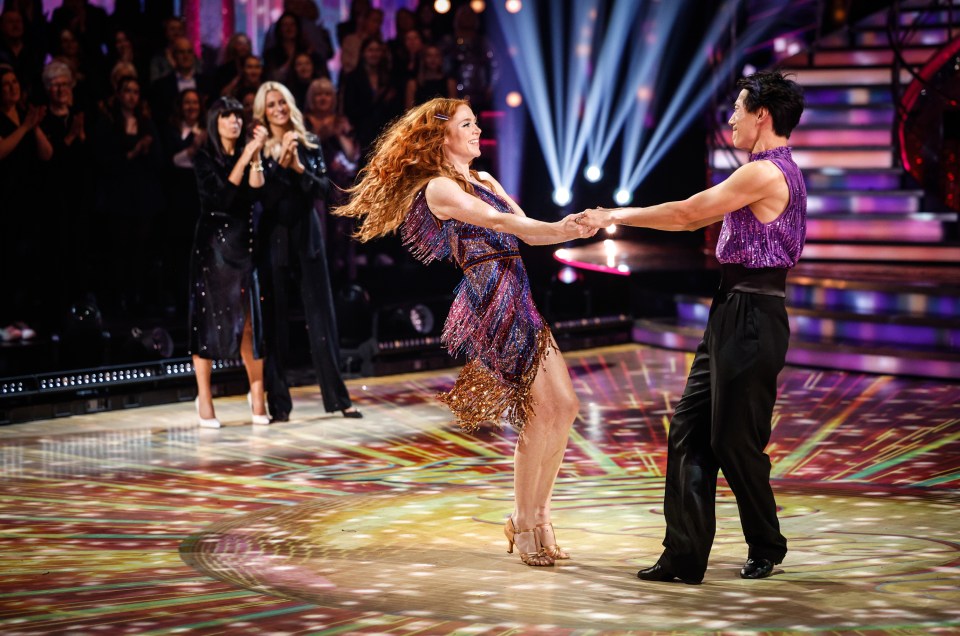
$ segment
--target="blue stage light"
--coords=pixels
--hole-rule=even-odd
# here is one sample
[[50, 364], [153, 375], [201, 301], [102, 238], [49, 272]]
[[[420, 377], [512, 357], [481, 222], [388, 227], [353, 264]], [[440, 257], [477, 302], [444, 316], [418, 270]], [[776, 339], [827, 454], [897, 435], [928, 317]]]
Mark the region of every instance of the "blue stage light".
[[624, 206], [628, 204], [632, 201], [632, 195], [631, 191], [624, 188], [619, 188], [614, 194], [614, 198], [615, 202], [619, 205]]
[[563, 187], [562, 186], [555, 189], [553, 193], [553, 201], [559, 206], [565, 206], [571, 202], [572, 198], [572, 194], [569, 188]]
[[589, 165], [584, 172], [584, 176], [586, 180], [592, 183], [595, 183], [601, 180], [603, 173], [602, 169], [596, 165]]

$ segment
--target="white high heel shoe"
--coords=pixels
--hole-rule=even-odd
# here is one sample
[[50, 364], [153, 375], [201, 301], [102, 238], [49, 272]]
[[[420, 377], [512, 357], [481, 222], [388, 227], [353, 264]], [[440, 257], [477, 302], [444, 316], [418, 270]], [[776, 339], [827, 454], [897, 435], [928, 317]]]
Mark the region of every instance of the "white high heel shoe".
[[216, 417], [212, 418], [204, 418], [200, 416], [200, 411], [199, 398], [195, 398], [195, 403], [199, 425], [205, 428], [221, 428], [221, 422]]
[[252, 394], [248, 392], [247, 397], [248, 404], [251, 409], [251, 417], [253, 425], [267, 425], [271, 424], [271, 420], [268, 414], [260, 415], [253, 413]]

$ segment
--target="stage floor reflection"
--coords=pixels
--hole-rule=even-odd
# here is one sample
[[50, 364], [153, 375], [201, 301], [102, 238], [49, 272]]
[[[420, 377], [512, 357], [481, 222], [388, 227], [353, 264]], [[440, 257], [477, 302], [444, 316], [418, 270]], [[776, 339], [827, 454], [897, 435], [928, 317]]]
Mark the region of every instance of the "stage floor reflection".
[[570, 634], [787, 632], [925, 634], [960, 631], [960, 384], [788, 367], [781, 376], [771, 455], [783, 529], [791, 550], [775, 577], [745, 582], [736, 576], [746, 554], [734, 500], [726, 488], [719, 494], [717, 539], [703, 586], [637, 581], [634, 572], [656, 560], [663, 529], [661, 510], [666, 430], [691, 358], [688, 354], [633, 345], [566, 354], [582, 405], [556, 490], [554, 519], [560, 541], [574, 557], [551, 568], [528, 568], [506, 552], [501, 523], [511, 509], [513, 432], [487, 428], [469, 436], [460, 433], [432, 394], [453, 384], [455, 370], [350, 382], [364, 420], [323, 414], [315, 388], [297, 390], [293, 421], [268, 427], [250, 427], [244, 398], [224, 398], [216, 404], [225, 429], [196, 429], [190, 403], [0, 427], [0, 599], [0, 633], [9, 634]]

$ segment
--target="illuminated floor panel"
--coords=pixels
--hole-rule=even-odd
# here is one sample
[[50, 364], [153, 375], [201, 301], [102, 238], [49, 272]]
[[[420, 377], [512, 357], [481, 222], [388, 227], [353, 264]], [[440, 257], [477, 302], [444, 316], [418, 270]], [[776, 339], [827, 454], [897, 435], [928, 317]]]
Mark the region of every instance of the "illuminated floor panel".
[[506, 552], [500, 524], [511, 508], [512, 433], [486, 429], [474, 435], [459, 434], [431, 395], [453, 383], [453, 370], [349, 383], [366, 418], [358, 421], [322, 414], [315, 390], [297, 390], [293, 422], [269, 427], [250, 427], [243, 397], [218, 400], [218, 414], [227, 426], [214, 431], [195, 428], [190, 403], [0, 427], [0, 632], [6, 634], [571, 634], [785, 632], [927, 634], [960, 630], [960, 523], [955, 512], [960, 501], [960, 384], [791, 368], [782, 373], [771, 455], [782, 525], [791, 549], [779, 572], [768, 581], [742, 581], [735, 575], [746, 554], [733, 498], [721, 490], [717, 539], [703, 586], [640, 583], [634, 573], [659, 555], [666, 424], [681, 391], [690, 355], [634, 345], [567, 354], [582, 406], [557, 487], [554, 515], [560, 541], [575, 557], [553, 568], [528, 568]]

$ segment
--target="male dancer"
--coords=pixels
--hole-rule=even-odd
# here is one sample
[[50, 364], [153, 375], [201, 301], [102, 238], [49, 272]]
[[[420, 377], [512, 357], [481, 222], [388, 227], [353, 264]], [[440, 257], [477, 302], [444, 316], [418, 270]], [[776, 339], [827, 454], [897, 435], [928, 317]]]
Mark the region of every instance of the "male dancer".
[[718, 470], [722, 470], [735, 496], [749, 555], [739, 575], [744, 579], [767, 578], [787, 553], [786, 539], [780, 533], [774, 497], [769, 481], [770, 461], [764, 450], [770, 438], [772, 413], [777, 391], [777, 375], [784, 365], [789, 339], [789, 326], [784, 304], [786, 272], [795, 265], [803, 248], [806, 226], [806, 191], [802, 176], [787, 146], [789, 135], [800, 119], [804, 104], [802, 89], [779, 72], [761, 72], [739, 80], [740, 91], [730, 120], [735, 148], [751, 151], [750, 162], [740, 167], [723, 182], [685, 200], [641, 208], [594, 209], [578, 213], [576, 222], [593, 227], [621, 224], [673, 231], [696, 229], [723, 220], [716, 256], [722, 265], [722, 282], [713, 300], [707, 326], [669, 429], [664, 511], [667, 526], [662, 555], [656, 564], [637, 573], [646, 581], [675, 581], [693, 584], [702, 582], [715, 532], [715, 495]]

